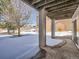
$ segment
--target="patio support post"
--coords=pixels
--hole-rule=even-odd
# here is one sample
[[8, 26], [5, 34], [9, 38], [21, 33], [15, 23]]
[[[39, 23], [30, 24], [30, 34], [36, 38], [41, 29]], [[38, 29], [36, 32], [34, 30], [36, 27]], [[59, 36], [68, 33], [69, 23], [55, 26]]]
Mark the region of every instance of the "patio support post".
[[55, 38], [55, 19], [52, 19], [51, 22], [51, 38]]
[[45, 8], [40, 8], [39, 13], [39, 44], [40, 48], [46, 46], [46, 13]]
[[77, 43], [77, 23], [76, 25], [77, 21], [78, 20], [75, 20], [71, 23], [73, 24], [72, 35], [73, 33], [72, 38], [75, 43]]

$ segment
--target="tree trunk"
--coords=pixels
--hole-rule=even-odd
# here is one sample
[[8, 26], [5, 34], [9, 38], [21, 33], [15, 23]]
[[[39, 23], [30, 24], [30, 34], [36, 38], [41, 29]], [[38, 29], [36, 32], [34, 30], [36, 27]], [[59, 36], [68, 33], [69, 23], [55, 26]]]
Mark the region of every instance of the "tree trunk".
[[11, 29], [7, 28], [7, 33], [10, 34], [10, 30]]
[[18, 36], [20, 36], [20, 26], [18, 26]]

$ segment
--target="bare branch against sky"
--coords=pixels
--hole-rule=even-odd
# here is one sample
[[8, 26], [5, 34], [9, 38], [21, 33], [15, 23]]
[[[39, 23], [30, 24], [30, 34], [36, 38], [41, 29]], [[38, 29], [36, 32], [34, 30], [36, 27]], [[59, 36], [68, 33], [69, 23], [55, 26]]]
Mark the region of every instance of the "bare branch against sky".
[[28, 11], [32, 11], [32, 8], [28, 6], [28, 5], [24, 3], [20, 0], [11, 0], [13, 6], [19, 11], [21, 11], [19, 12], [23, 15], [27, 15], [28, 13]]

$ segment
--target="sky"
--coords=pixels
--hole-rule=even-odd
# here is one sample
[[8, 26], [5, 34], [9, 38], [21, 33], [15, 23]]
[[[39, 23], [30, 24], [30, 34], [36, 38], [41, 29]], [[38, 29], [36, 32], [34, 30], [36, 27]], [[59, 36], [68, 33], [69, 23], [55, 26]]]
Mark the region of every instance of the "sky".
[[29, 20], [30, 20], [30, 24], [31, 23], [34, 25], [36, 25], [36, 22], [38, 14], [36, 10], [34, 9], [32, 9], [32, 14]]
[[33, 8], [28, 5], [20, 0], [12, 0], [12, 2], [13, 6], [17, 8], [23, 15], [27, 15], [29, 10], [31, 13], [31, 15], [29, 19], [29, 23], [33, 25], [36, 25], [36, 20], [38, 15], [38, 11], [37, 11]]

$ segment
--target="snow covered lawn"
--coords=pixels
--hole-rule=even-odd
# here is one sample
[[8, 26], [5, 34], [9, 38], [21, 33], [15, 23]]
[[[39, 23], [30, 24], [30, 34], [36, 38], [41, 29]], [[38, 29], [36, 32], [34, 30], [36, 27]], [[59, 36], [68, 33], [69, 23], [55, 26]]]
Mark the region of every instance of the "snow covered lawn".
[[[36, 33], [28, 33], [20, 37], [4, 36], [0, 37], [0, 59], [29, 59], [35, 55], [37, 52], [38, 54], [39, 49], [40, 51], [39, 47], [39, 43], [38, 34]], [[62, 40], [55, 40], [50, 38], [50, 36], [47, 36], [47, 40], [46, 41], [47, 45], [53, 46], [58, 44], [62, 42]]]
[[[24, 58], [28, 59], [36, 54], [39, 50], [38, 42], [37, 37], [38, 36], [32, 35], [25, 35], [27, 36], [17, 37], [1, 37], [0, 40], [0, 59], [24, 59], [22, 58], [26, 59]], [[36, 38], [36, 39], [35, 40], [35, 38]]]

